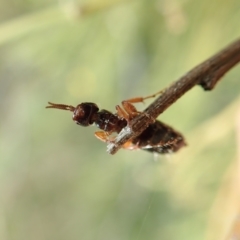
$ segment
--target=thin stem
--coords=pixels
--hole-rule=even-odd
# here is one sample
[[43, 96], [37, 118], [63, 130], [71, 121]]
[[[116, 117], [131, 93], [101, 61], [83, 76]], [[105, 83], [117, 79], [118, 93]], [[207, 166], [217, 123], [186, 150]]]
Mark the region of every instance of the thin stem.
[[107, 151], [111, 154], [115, 154], [121, 147], [124, 143], [142, 133], [150, 124], [154, 122], [157, 117], [189, 90], [196, 85], [201, 85], [204, 90], [212, 90], [223, 75], [227, 72], [240, 61], [240, 38], [234, 42], [215, 55], [205, 61], [194, 68], [178, 80], [165, 89], [161, 95], [148, 107], [140, 114], [135, 118], [131, 120], [129, 124], [119, 133], [114, 142], [109, 143], [107, 147]]

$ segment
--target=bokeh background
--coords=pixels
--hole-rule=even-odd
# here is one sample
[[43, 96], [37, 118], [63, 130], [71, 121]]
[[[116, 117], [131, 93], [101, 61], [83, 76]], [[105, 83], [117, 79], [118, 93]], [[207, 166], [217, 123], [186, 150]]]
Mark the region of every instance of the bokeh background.
[[[95, 102], [102, 108], [114, 111], [115, 105], [128, 98], [152, 94], [167, 86], [186, 72], [240, 36], [240, 0], [136, 0], [128, 1], [118, 0], [64, 1], [48, 0], [22, 1], [0, 1], [0, 132], [0, 240], [24, 240], [28, 239], [43, 240], [129, 240], [222, 239], [228, 234], [239, 208], [237, 173], [237, 155], [236, 116], [240, 106], [240, 65], [236, 67], [223, 78], [212, 92], [205, 92], [199, 87], [195, 87], [159, 117], [162, 120], [184, 134], [189, 145], [176, 154], [159, 157], [156, 161], [149, 152], [120, 150], [114, 157], [106, 153], [106, 145], [94, 137], [95, 127], [84, 128], [76, 125], [71, 119], [71, 112], [44, 109], [48, 101], [76, 105], [82, 102]], [[138, 109], [144, 109], [152, 100], [148, 100], [145, 104], [137, 104]]]

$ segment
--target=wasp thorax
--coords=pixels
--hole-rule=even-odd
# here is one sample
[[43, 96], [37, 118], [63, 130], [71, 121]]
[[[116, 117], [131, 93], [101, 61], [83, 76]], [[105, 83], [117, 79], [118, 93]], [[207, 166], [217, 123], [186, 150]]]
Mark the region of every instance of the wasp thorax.
[[93, 124], [95, 117], [96, 113], [100, 110], [99, 109], [96, 104], [92, 103], [80, 103], [75, 109], [73, 113], [73, 117], [72, 117], [74, 121], [78, 124], [82, 126], [88, 126], [92, 124]]

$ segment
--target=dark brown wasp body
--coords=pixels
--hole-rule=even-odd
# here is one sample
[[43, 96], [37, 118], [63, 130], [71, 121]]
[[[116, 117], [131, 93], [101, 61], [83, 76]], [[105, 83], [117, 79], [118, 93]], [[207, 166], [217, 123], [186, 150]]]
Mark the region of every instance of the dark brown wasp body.
[[[119, 133], [123, 128], [127, 126], [129, 121], [139, 114], [139, 113], [133, 105], [133, 103], [142, 102], [148, 98], [155, 97], [158, 93], [144, 98], [140, 97], [122, 101], [122, 108], [118, 104], [116, 107], [117, 112], [114, 114], [106, 110], [99, 110], [98, 106], [94, 103], [88, 102], [82, 103], [74, 107], [70, 105], [60, 104], [56, 104], [49, 102], [49, 106], [45, 108], [53, 108], [72, 111], [73, 113], [72, 119], [79, 125], [84, 126], [88, 126], [94, 124], [103, 131], [95, 131], [95, 136], [99, 139], [104, 142], [110, 142], [114, 140], [113, 133]], [[155, 122], [151, 124], [138, 136], [132, 139], [123, 145], [123, 148], [128, 149], [143, 149], [151, 152], [160, 153], [166, 153], [175, 152], [182, 147], [186, 145], [183, 136], [172, 128], [165, 124], [155, 119]]]

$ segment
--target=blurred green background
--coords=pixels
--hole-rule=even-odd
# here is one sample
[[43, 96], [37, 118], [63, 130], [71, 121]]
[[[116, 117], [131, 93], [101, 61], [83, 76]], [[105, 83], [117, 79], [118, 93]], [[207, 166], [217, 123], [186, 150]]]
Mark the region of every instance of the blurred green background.
[[[184, 134], [189, 145], [176, 154], [160, 157], [156, 162], [149, 152], [120, 150], [116, 155], [112, 156], [106, 153], [106, 145], [94, 137], [95, 127], [84, 128], [76, 125], [71, 119], [71, 112], [44, 109], [48, 101], [76, 105], [82, 102], [95, 102], [102, 108], [114, 111], [115, 105], [128, 98], [152, 94], [167, 86], [186, 72], [240, 36], [240, 0], [234, 0], [179, 0], [151, 0], [62, 1], [48, 0], [22, 1], [0, 1], [0, 104], [1, 108], [0, 179], [0, 240], [24, 240], [28, 239], [43, 240], [128, 240], [223, 239], [231, 217], [227, 211], [230, 194], [220, 194], [226, 184], [231, 184], [237, 153], [235, 127], [235, 116], [240, 105], [240, 65], [236, 67], [224, 77], [212, 92], [205, 92], [199, 87], [195, 87], [159, 117], [162, 120]], [[144, 109], [152, 100], [148, 100], [145, 104], [137, 104], [138, 109]], [[219, 200], [223, 204], [218, 207]]]

